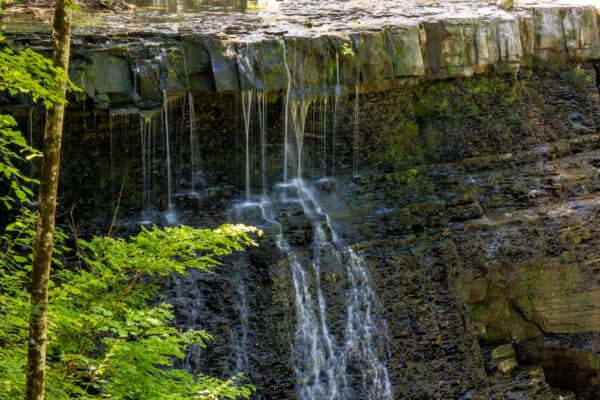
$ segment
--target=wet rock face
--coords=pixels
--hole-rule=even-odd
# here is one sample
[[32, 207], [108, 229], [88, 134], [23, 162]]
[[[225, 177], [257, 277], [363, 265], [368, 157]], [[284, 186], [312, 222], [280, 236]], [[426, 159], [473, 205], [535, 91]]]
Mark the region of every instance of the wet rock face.
[[388, 362], [395, 395], [399, 398], [424, 399], [438, 397], [443, 398], [465, 395], [468, 391], [484, 388], [486, 379], [481, 356], [475, 338], [465, 318], [467, 305], [461, 300], [458, 285], [459, 262], [454, 244], [440, 235], [421, 240], [414, 239], [363, 243], [359, 248], [371, 264], [371, 271], [387, 322], [391, 356]]
[[[495, 11], [483, 18], [446, 18], [441, 14], [358, 31], [293, 36], [258, 32], [255, 41], [238, 34], [228, 37], [199, 33], [113, 36], [110, 44], [92, 36], [75, 37], [73, 77], [87, 92], [69, 104], [63, 159], [61, 194], [63, 207], [76, 203], [75, 215], [107, 214], [119, 197], [122, 216], [159, 215], [173, 202], [180, 211], [181, 222], [210, 228], [227, 221], [256, 223], [267, 233], [259, 248], [229, 259], [212, 275], [195, 273], [166, 285], [166, 293], [175, 308], [178, 326], [204, 328], [216, 337], [207, 350], [193, 349], [182, 363], [191, 369], [224, 377], [244, 370], [259, 399], [293, 399], [298, 394], [292, 349], [297, 321], [290, 261], [275, 244], [279, 231], [308, 268], [315, 224], [325, 228], [328, 216], [336, 234], [364, 258], [379, 302], [374, 306], [387, 322], [387, 343], [376, 343], [384, 352], [395, 398], [542, 399], [578, 396], [595, 400], [598, 389], [599, 275], [600, 105], [595, 66], [585, 61], [599, 58], [597, 18], [595, 8], [534, 7], [507, 13]], [[256, 204], [236, 214], [230, 210], [247, 196], [256, 201], [263, 190], [275, 197], [280, 183], [294, 175], [298, 161], [303, 165], [303, 178], [312, 184], [322, 210], [309, 218], [303, 204], [281, 201], [272, 211], [282, 226], [267, 221]], [[345, 296], [349, 284], [341, 264], [328, 252], [320, 276], [335, 338], [344, 336]], [[287, 177], [283, 171], [286, 100], [308, 108], [300, 161], [292, 115], [288, 117]], [[39, 136], [38, 112], [12, 106], [25, 132]], [[244, 109], [238, 89], [255, 91], [248, 132], [249, 149], [245, 148]], [[166, 178], [167, 129], [169, 133], [171, 179]], [[357, 382], [361, 371], [348, 371]], [[172, 198], [165, 196], [170, 181]], [[247, 191], [246, 161], [250, 167]]]
[[[361, 93], [345, 90], [338, 97], [333, 139], [335, 94], [313, 99], [307, 115], [303, 161], [304, 178], [313, 184], [319, 202], [340, 238], [351, 244], [367, 263], [381, 314], [387, 322], [387, 365], [394, 395], [399, 398], [506, 398], [543, 399], [572, 395], [547, 386], [552, 385], [592, 399], [597, 387], [598, 356], [593, 346], [567, 340], [582, 334], [593, 336], [600, 330], [598, 313], [599, 253], [598, 217], [600, 104], [592, 65], [538, 66], [515, 75], [491, 75], [423, 84], [389, 91]], [[257, 399], [296, 398], [292, 349], [297, 322], [290, 262], [274, 245], [279, 228], [268, 224], [258, 207], [248, 207], [237, 214], [227, 211], [245, 196], [245, 135], [239, 95], [192, 93], [193, 113], [186, 92], [168, 90], [166, 104], [172, 143], [173, 192], [183, 221], [198, 226], [215, 226], [227, 220], [258, 224], [267, 234], [261, 247], [230, 260], [213, 275], [196, 274], [168, 285], [167, 293], [175, 307], [179, 326], [204, 328], [216, 337], [207, 350], [193, 350], [184, 362], [189, 368], [224, 376], [243, 370], [258, 389]], [[63, 159], [62, 202], [66, 205], [75, 201], [81, 214], [114, 204], [122, 186], [121, 207], [137, 217], [148, 200], [155, 210], [166, 204], [164, 109], [93, 109], [90, 104], [71, 103]], [[298, 196], [294, 189], [273, 185], [283, 181], [282, 169], [285, 95], [270, 94], [266, 102], [265, 174], [272, 196]], [[301, 254], [300, 258], [308, 267], [315, 217], [309, 219], [301, 203], [287, 202], [273, 208], [284, 238]], [[329, 313], [336, 316], [331, 332], [342, 338], [346, 313], [344, 269], [332, 258], [320, 272]], [[260, 123], [254, 118], [250, 125], [250, 183], [253, 194], [262, 192]], [[290, 127], [289, 175], [297, 163]], [[27, 132], [29, 113], [22, 109], [20, 118]], [[191, 154], [195, 154], [196, 178], [192, 178]], [[551, 340], [559, 333], [564, 339], [558, 346]], [[352, 176], [355, 153], [359, 175]], [[190, 120], [195, 140], [190, 143]], [[502, 351], [511, 347], [517, 356]], [[337, 178], [319, 179], [324, 173]], [[565, 364], [571, 373], [563, 374]]]
[[[263, 91], [278, 91], [286, 88], [289, 74], [292, 88], [320, 92], [324, 86], [343, 85], [360, 85], [366, 91], [386, 89], [425, 79], [442, 79], [473, 76], [491, 71], [510, 72], [539, 61], [556, 63], [589, 61], [600, 58], [600, 41], [596, 9], [592, 6], [574, 7], [568, 4], [552, 6], [526, 5], [507, 11], [492, 5], [455, 2], [445, 6], [432, 4], [428, 7], [409, 7], [397, 4], [385, 10], [386, 5], [348, 9], [346, 16], [329, 1], [322, 5], [306, 2], [299, 6], [292, 1], [265, 15], [242, 15], [207, 12], [178, 19], [162, 31], [152, 31], [149, 27], [156, 17], [135, 13], [130, 16], [107, 17], [101, 32], [85, 24], [74, 35], [70, 72], [71, 78], [99, 106], [109, 107], [135, 103], [139, 108], [162, 99], [161, 90], [194, 90], [228, 92], [254, 88]], [[8, 34], [15, 44], [49, 50], [49, 38], [35, 34]], [[226, 23], [242, 25], [248, 23], [247, 30], [227, 32]], [[314, 22], [306, 21], [306, 15], [317, 16]], [[129, 26], [126, 32], [120, 31], [119, 24]], [[210, 18], [223, 22], [216, 28]]]

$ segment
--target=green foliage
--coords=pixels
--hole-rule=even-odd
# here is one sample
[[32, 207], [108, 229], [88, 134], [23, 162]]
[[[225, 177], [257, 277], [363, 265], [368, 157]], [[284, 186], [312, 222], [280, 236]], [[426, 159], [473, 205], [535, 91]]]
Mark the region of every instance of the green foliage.
[[[159, 303], [161, 283], [171, 274], [186, 274], [186, 268], [194, 268], [209, 272], [209, 268], [219, 263], [217, 258], [256, 243], [247, 235], [257, 230], [243, 226], [225, 225], [216, 230], [200, 230], [188, 227], [143, 230], [137, 235], [128, 239], [95, 238], [90, 241], [78, 241], [79, 257], [65, 266], [56, 260], [50, 288], [48, 343], [47, 396], [48, 400], [105, 398], [122, 399], [200, 399], [248, 398], [254, 389], [251, 385], [239, 386], [240, 375], [225, 381], [203, 375], [195, 377], [186, 371], [172, 368], [174, 358], [182, 358], [186, 347], [192, 344], [204, 346], [210, 335], [203, 331], [180, 332], [172, 325], [173, 313], [170, 304]], [[16, 222], [8, 226], [0, 241], [0, 315], [3, 321], [0, 330], [0, 400], [23, 397], [27, 334], [29, 319], [29, 294], [27, 290], [32, 261], [31, 250], [34, 235], [35, 215], [26, 211]], [[65, 234], [57, 231], [57, 256], [64, 254]]]
[[[61, 83], [67, 81], [69, 90], [79, 90], [76, 86], [69, 81], [68, 77], [62, 69], [54, 67], [51, 60], [36, 52], [31, 49], [27, 48], [17, 51], [8, 46], [5, 46], [0, 49], [0, 91], [6, 90], [12, 95], [19, 93], [30, 93], [34, 101], [41, 100], [47, 106], [53, 103], [63, 103], [66, 101], [59, 89]], [[0, 43], [4, 38], [0, 35]]]
[[345, 56], [352, 57], [355, 55], [355, 54], [352, 48], [351, 44], [347, 43], [343, 43], [341, 47], [341, 54]]
[[575, 67], [573, 71], [573, 75], [578, 78], [582, 79], [587, 83], [592, 83], [593, 79], [592, 75], [588, 74], [585, 70], [578, 65], [578, 66]]
[[[59, 89], [61, 82], [67, 81], [69, 90], [80, 90], [71, 83], [63, 70], [52, 65], [52, 61], [28, 48], [16, 51], [8, 46], [3, 46], [0, 50], [0, 91], [7, 91], [12, 95], [19, 93], [29, 93], [35, 101], [41, 100], [47, 107], [53, 103], [64, 103], [65, 99]], [[32, 197], [33, 193], [29, 187], [37, 182], [19, 171], [19, 164], [41, 154], [28, 145], [20, 133], [13, 129], [17, 124], [12, 116], [0, 115], [0, 178], [8, 183], [9, 192], [0, 194], [0, 203], [7, 208], [11, 208], [16, 202], [23, 202]], [[0, 34], [0, 43], [5, 39]]]
[[33, 196], [30, 186], [38, 181], [23, 174], [19, 168], [24, 162], [30, 160], [34, 157], [39, 156], [40, 153], [28, 145], [21, 133], [12, 129], [16, 124], [14, 118], [8, 115], [0, 115], [0, 180], [11, 183], [7, 184], [8, 193], [0, 193], [0, 202], [5, 208], [10, 209], [17, 202], [24, 202]]

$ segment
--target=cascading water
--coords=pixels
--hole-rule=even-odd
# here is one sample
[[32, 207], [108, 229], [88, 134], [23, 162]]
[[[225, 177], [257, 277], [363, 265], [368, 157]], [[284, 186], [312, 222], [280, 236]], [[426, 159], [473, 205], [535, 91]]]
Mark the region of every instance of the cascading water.
[[[293, 250], [285, 243], [280, 243], [281, 248], [286, 251], [292, 272], [294, 284], [297, 325], [293, 348], [292, 350], [298, 387], [298, 394], [300, 399], [319, 399], [338, 398], [338, 386], [335, 379], [336, 375], [334, 367], [335, 363], [332, 340], [328, 333], [326, 320], [316, 312], [320, 310], [325, 310], [325, 304], [320, 302], [324, 298], [320, 292], [317, 299], [319, 305], [315, 304], [311, 291], [311, 282], [312, 278], [310, 272], [304, 269]], [[328, 398], [328, 394], [337, 396]]]
[[163, 89], [163, 109], [164, 115], [163, 119], [164, 123], [165, 147], [165, 152], [167, 179], [167, 212], [166, 216], [168, 224], [174, 224], [177, 222], [177, 218], [173, 202], [173, 192], [172, 183], [171, 162], [170, 140], [169, 127], [169, 112], [167, 91]]
[[140, 116], [140, 127], [141, 145], [142, 167], [142, 207], [143, 219], [145, 220], [150, 201], [149, 200], [149, 191], [150, 183], [148, 178], [149, 174], [148, 172], [150, 163], [149, 161], [150, 147], [149, 143], [150, 143], [148, 124], [142, 116]]
[[126, 107], [122, 108], [117, 108], [109, 110], [109, 163], [110, 191], [113, 200], [118, 202], [121, 195], [118, 188], [123, 186], [126, 177], [128, 166], [124, 164], [122, 158], [118, 157], [120, 149], [125, 145], [134, 126], [137, 126], [139, 119], [139, 109], [132, 107]]
[[336, 84], [334, 90], [334, 107], [333, 114], [332, 143], [332, 152], [331, 175], [335, 178], [336, 166], [336, 145], [337, 123], [337, 115], [339, 99], [342, 91], [342, 87], [340, 83], [339, 54], [336, 53]]
[[304, 138], [306, 118], [311, 103], [311, 99], [306, 99], [305, 94], [301, 94], [300, 99], [293, 99], [290, 104], [292, 114], [295, 138], [296, 138], [297, 162], [297, 176], [300, 180], [302, 177], [302, 153], [304, 142]]
[[359, 173], [358, 151], [359, 149], [359, 134], [358, 136], [359, 130], [358, 131], [359, 123], [359, 86], [357, 83], [355, 86], [355, 99], [354, 116], [353, 139], [353, 177], [357, 177]]
[[[363, 261], [352, 249], [338, 240], [337, 235], [329, 223], [329, 218], [318, 205], [314, 192], [301, 180], [297, 180], [299, 199], [302, 203], [306, 214], [313, 223], [314, 237], [312, 261], [315, 275], [322, 327], [314, 332], [320, 333], [323, 343], [329, 343], [327, 357], [320, 356], [328, 361], [326, 372], [335, 374], [336, 380], [328, 382], [336, 387], [329, 387], [326, 396], [322, 397], [309, 395], [300, 399], [339, 399], [362, 398], [387, 400], [392, 398], [391, 385], [384, 359], [386, 354], [385, 339], [385, 323], [375, 314], [376, 297], [369, 283], [368, 274]], [[328, 317], [320, 283], [320, 254], [328, 250], [346, 272], [348, 285], [345, 295], [347, 318], [343, 341], [336, 345], [329, 341]], [[356, 392], [356, 387], [350, 392], [347, 374], [350, 368], [361, 371], [360, 396]], [[299, 330], [311, 329], [311, 322], [307, 327], [299, 314], [298, 316]], [[330, 230], [331, 241], [322, 228]], [[310, 291], [310, 287], [302, 287], [302, 291]], [[299, 282], [305, 285], [306, 279]], [[301, 395], [304, 389], [300, 389]]]
[[261, 175], [262, 193], [262, 197], [265, 198], [267, 194], [266, 162], [266, 147], [267, 113], [267, 108], [266, 93], [257, 93], [257, 103], [260, 133], [261, 161]]
[[284, 108], [284, 150], [283, 173], [283, 179], [284, 183], [287, 183], [288, 154], [288, 140], [289, 118], [289, 108], [290, 96], [292, 85], [292, 80], [289, 67], [287, 60], [287, 55], [286, 44], [284, 40], [282, 40], [283, 53], [283, 57], [287, 79], [287, 85], [285, 101]]
[[[385, 324], [376, 317], [373, 309], [376, 299], [375, 295], [370, 285], [368, 275], [363, 261], [350, 246], [343, 250], [347, 255], [347, 272], [350, 285], [347, 292], [348, 319], [345, 334], [345, 350], [346, 363], [351, 359], [359, 359], [361, 368], [363, 392], [370, 399], [391, 399], [392, 397], [389, 375], [384, 362], [381, 358], [381, 354], [385, 354], [385, 348], [381, 332], [385, 330]], [[378, 342], [384, 349], [378, 349], [374, 346]]]
[[328, 98], [327, 91], [323, 89], [323, 106], [322, 129], [322, 152], [321, 150], [322, 158], [321, 162], [322, 164], [322, 175], [324, 178], [327, 174], [327, 112]]
[[249, 316], [248, 295], [244, 278], [240, 273], [237, 292], [237, 301], [236, 308], [239, 315], [240, 322], [237, 337], [231, 341], [237, 344], [234, 346], [236, 353], [236, 358], [235, 373], [241, 373], [247, 371], [249, 363], [247, 347], [249, 334]]
[[196, 127], [195, 122], [195, 112], [193, 95], [191, 91], [187, 94], [189, 106], [189, 132], [190, 154], [190, 189], [192, 194], [195, 194], [195, 183], [196, 179], [195, 160], [195, 131]]
[[[288, 259], [293, 285], [296, 316], [295, 331], [291, 350], [296, 380], [296, 391], [299, 400], [392, 399], [391, 387], [386, 366], [385, 324], [377, 315], [375, 294], [370, 286], [367, 271], [363, 261], [351, 248], [339, 240], [326, 215], [318, 204], [315, 193], [303, 178], [312, 174], [303, 171], [307, 151], [305, 130], [311, 107], [318, 103], [315, 93], [310, 93], [303, 85], [302, 68], [293, 70], [299, 77], [299, 88], [292, 89], [292, 77], [285, 58], [288, 81], [283, 113], [284, 125], [284, 148], [282, 196], [269, 195], [267, 184], [267, 104], [265, 91], [257, 93], [257, 117], [253, 117], [254, 90], [243, 91], [241, 95], [245, 140], [245, 202], [239, 205], [240, 214], [257, 216], [273, 225], [279, 225], [276, 242]], [[152, 167], [158, 126], [162, 125], [167, 179], [167, 222], [174, 223], [174, 190], [172, 156], [180, 159], [188, 154], [171, 154], [171, 142], [176, 139], [182, 143], [185, 127], [189, 129], [191, 187], [194, 191], [195, 169], [195, 132], [193, 98], [190, 92], [186, 97], [190, 115], [188, 127], [170, 109], [168, 94], [163, 90], [163, 108], [158, 114], [147, 115], [140, 122], [142, 149], [143, 197], [144, 209], [150, 206]], [[229, 362], [233, 372], [247, 372], [253, 363], [249, 348], [251, 310], [247, 300], [250, 289], [243, 277], [238, 276], [234, 307], [239, 323], [230, 331], [231, 349], [235, 352]], [[333, 102], [330, 148], [327, 147], [328, 99], [325, 90], [322, 111], [322, 138], [321, 149], [313, 148], [311, 154], [322, 152], [323, 176], [327, 173], [330, 150], [331, 173], [335, 175], [337, 125], [339, 101], [342, 90], [340, 83], [339, 60], [336, 60], [336, 83]], [[251, 170], [252, 118], [258, 118], [260, 133], [260, 158], [262, 196], [260, 203], [252, 203]], [[281, 217], [295, 207], [311, 227], [309, 247], [293, 241], [282, 226]], [[358, 86], [355, 98], [353, 175], [358, 173]], [[325, 278], [334, 269], [346, 282], [345, 290], [332, 288], [332, 281]], [[295, 158], [294, 179], [288, 178], [288, 162], [290, 155]], [[289, 129], [293, 129], [295, 153], [289, 154]], [[331, 296], [331, 289], [339, 291], [340, 306]], [[317, 116], [313, 108], [312, 123], [314, 141]], [[198, 362], [187, 360], [190, 365]]]
[[[302, 152], [306, 119], [311, 102], [300, 88], [300, 96], [285, 105], [291, 109], [297, 154], [297, 176], [292, 182], [281, 185], [285, 190], [283, 200], [288, 203], [300, 202], [305, 216], [311, 221], [313, 233], [312, 269], [306, 268], [300, 261], [293, 247], [281, 236], [277, 243], [287, 256], [290, 266], [294, 285], [297, 320], [295, 337], [292, 352], [294, 360], [298, 397], [302, 400], [324, 399], [329, 400], [363, 398], [388, 400], [392, 398], [390, 381], [383, 359], [385, 355], [385, 346], [375, 346], [385, 342], [384, 325], [374, 314], [375, 295], [369, 285], [368, 275], [362, 262], [350, 247], [343, 246], [329, 223], [329, 218], [318, 205], [316, 197], [302, 179]], [[325, 252], [332, 252], [346, 271], [349, 285], [345, 295], [347, 318], [343, 341], [336, 342], [329, 329], [329, 317], [320, 277]], [[351, 364], [353, 369], [362, 371], [361, 389], [350, 388], [347, 373]], [[355, 117], [356, 135], [358, 121]], [[357, 391], [361, 392], [357, 398]]]
[[141, 143], [142, 173], [142, 220], [145, 222], [150, 222], [150, 212], [153, 200], [154, 172], [154, 166], [156, 163], [155, 157], [157, 136], [158, 136], [162, 125], [162, 110], [159, 109], [145, 111], [140, 113], [140, 122], [139, 120]]
[[254, 91], [252, 90], [241, 92], [242, 105], [244, 122], [245, 136], [245, 177], [246, 199], [247, 203], [251, 201], [251, 194], [250, 171], [250, 131], [251, 113], [252, 103], [254, 96]]

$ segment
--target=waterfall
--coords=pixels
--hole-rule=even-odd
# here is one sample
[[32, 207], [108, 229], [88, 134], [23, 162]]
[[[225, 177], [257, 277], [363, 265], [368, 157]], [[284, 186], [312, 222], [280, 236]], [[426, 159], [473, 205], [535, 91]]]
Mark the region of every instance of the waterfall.
[[[288, 257], [293, 278], [297, 319], [296, 332], [292, 351], [298, 387], [299, 400], [327, 399], [332, 400], [356, 398], [349, 386], [348, 377], [349, 366], [361, 373], [361, 398], [384, 400], [392, 400], [391, 386], [387, 369], [383, 360], [385, 356], [384, 346], [375, 346], [384, 342], [385, 325], [375, 314], [376, 297], [370, 286], [367, 271], [362, 261], [351, 248], [339, 242], [328, 217], [319, 206], [314, 193], [302, 178], [302, 144], [307, 113], [311, 101], [302, 97], [291, 101], [292, 120], [297, 143], [298, 167], [298, 177], [290, 183], [296, 187], [297, 198], [285, 199], [300, 202], [305, 216], [311, 221], [313, 233], [312, 270], [303, 266], [293, 248], [284, 239], [277, 241]], [[329, 316], [320, 278], [323, 251], [330, 251], [346, 272], [349, 285], [345, 293], [347, 318], [343, 342], [336, 343], [330, 333], [329, 320], [336, 316]], [[316, 290], [316, 301], [312, 294]], [[328, 238], [327, 231], [332, 239]]]
[[250, 133], [251, 111], [252, 103], [254, 95], [254, 91], [252, 90], [241, 92], [242, 105], [244, 122], [245, 136], [245, 177], [246, 199], [247, 202], [251, 202], [250, 168]]
[[296, 140], [297, 160], [297, 175], [298, 179], [302, 179], [302, 154], [304, 139], [306, 117], [312, 100], [307, 99], [302, 94], [300, 100], [291, 100], [291, 109], [295, 136]]
[[150, 163], [148, 157], [150, 153], [149, 148], [149, 142], [150, 142], [148, 125], [143, 117], [140, 114], [140, 126], [141, 146], [142, 168], [142, 207], [143, 219], [146, 220], [146, 216], [149, 205], [149, 190], [148, 171]]
[[382, 322], [377, 320], [373, 310], [376, 298], [370, 285], [368, 275], [362, 259], [355, 253], [351, 247], [347, 247], [344, 251], [348, 254], [347, 271], [350, 285], [347, 291], [348, 305], [348, 319], [345, 334], [345, 355], [347, 360], [357, 356], [361, 361], [361, 369], [363, 389], [363, 393], [368, 394], [368, 399], [392, 399], [391, 386], [387, 369], [374, 346], [374, 337], [386, 328]]
[[167, 213], [166, 217], [169, 224], [174, 224], [177, 222], [177, 218], [174, 207], [173, 200], [173, 195], [171, 165], [170, 139], [169, 130], [169, 113], [168, 104], [167, 91], [163, 89], [163, 111], [164, 115], [163, 119], [164, 123], [165, 147], [167, 176]]
[[340, 82], [339, 58], [339, 54], [336, 53], [336, 84], [334, 90], [334, 104], [333, 117], [332, 140], [332, 170], [331, 175], [335, 178], [336, 164], [336, 144], [337, 122], [337, 114], [339, 99], [342, 89]]
[[240, 323], [239, 331], [236, 340], [237, 344], [234, 346], [236, 351], [236, 362], [235, 369], [236, 373], [241, 373], [247, 371], [248, 365], [248, 353], [247, 349], [249, 330], [249, 312], [250, 312], [247, 299], [248, 295], [245, 282], [242, 276], [240, 275], [237, 290], [238, 300], [236, 304], [236, 309], [239, 315]]
[[140, 121], [139, 121], [141, 141], [142, 177], [142, 220], [146, 223], [151, 221], [149, 213], [152, 206], [154, 175], [155, 153], [157, 136], [161, 125], [162, 109], [151, 110], [140, 112]]
[[321, 150], [322, 156], [322, 175], [324, 178], [327, 174], [327, 111], [328, 97], [327, 92], [325, 89], [323, 92], [323, 107], [322, 130], [322, 152]]
[[109, 165], [110, 193], [114, 201], [124, 193], [118, 193], [116, 188], [122, 188], [124, 182], [126, 177], [127, 166], [123, 162], [122, 152], [124, 147], [127, 147], [127, 142], [133, 130], [133, 126], [137, 125], [139, 118], [139, 109], [134, 107], [124, 107], [109, 110], [108, 120], [109, 124]]
[[267, 119], [267, 110], [266, 93], [257, 93], [257, 101], [259, 122], [260, 134], [261, 158], [261, 172], [262, 194], [263, 198], [266, 197], [267, 191], [266, 166], [266, 141]]
[[[296, 178], [284, 187], [298, 196], [288, 198], [288, 204], [301, 203], [305, 215], [312, 223], [313, 234], [312, 253], [310, 259], [311, 268], [301, 263], [297, 251], [280, 235], [277, 243], [287, 256], [292, 274], [294, 288], [297, 323], [292, 352], [297, 383], [298, 399], [303, 400], [336, 400], [357, 398], [391, 400], [392, 394], [388, 371], [385, 365], [385, 323], [376, 314], [376, 296], [370, 285], [367, 269], [363, 261], [351, 248], [338, 240], [327, 216], [318, 204], [314, 193], [303, 180]], [[328, 315], [327, 306], [321, 279], [322, 268], [333, 262], [346, 273], [347, 285], [344, 296], [347, 315], [342, 340], [336, 341], [329, 327], [336, 315]], [[360, 383], [350, 381], [349, 371], [360, 371]], [[288, 185], [295, 186], [296, 191], [289, 190]]]
[[189, 132], [190, 154], [190, 185], [191, 193], [194, 194], [195, 192], [195, 148], [194, 144], [195, 140], [194, 136], [195, 134], [195, 116], [194, 101], [192, 91], [188, 92], [189, 114]]
[[339, 356], [338, 351], [334, 343], [327, 324], [327, 308], [321, 284], [321, 255], [327, 242], [326, 236], [322, 229], [318, 226], [317, 230], [313, 253], [313, 266], [319, 309], [319, 315], [321, 322], [321, 327], [323, 338], [324, 336], [328, 356], [332, 367], [327, 369], [327, 374], [329, 385], [328, 392], [333, 399], [339, 398], [342, 394], [347, 392], [347, 381], [345, 373], [345, 364], [343, 359]]
[[[294, 341], [293, 352], [296, 376], [299, 387], [299, 399], [336, 399], [338, 391], [335, 381], [334, 361], [330, 358], [328, 349], [334, 346], [326, 328], [326, 319], [321, 319], [322, 323], [319, 323], [319, 318], [316, 313], [321, 307], [316, 306], [311, 293], [311, 284], [309, 272], [298, 261], [296, 255], [292, 250], [283, 246], [287, 253], [294, 281], [296, 313], [298, 322]], [[318, 294], [319, 303], [323, 298], [322, 294]], [[335, 393], [336, 397], [327, 397]]]
[[289, 116], [289, 106], [290, 96], [292, 81], [289, 66], [287, 61], [287, 57], [285, 40], [282, 40], [283, 52], [283, 56], [288, 83], [287, 84], [286, 94], [284, 108], [284, 150], [283, 173], [283, 179], [284, 183], [287, 183], [287, 177], [288, 155], [288, 138]]
[[359, 155], [358, 151], [359, 143], [358, 127], [359, 123], [359, 86], [357, 83], [355, 86], [355, 103], [354, 112], [353, 147], [353, 177], [357, 177], [359, 170], [359, 164], [358, 159]]

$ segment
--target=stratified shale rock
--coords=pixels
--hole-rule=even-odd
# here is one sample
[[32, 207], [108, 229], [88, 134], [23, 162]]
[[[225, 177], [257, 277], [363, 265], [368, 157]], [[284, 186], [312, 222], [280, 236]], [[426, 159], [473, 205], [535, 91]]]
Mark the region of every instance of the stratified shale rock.
[[[344, 301], [351, 286], [339, 248], [352, 249], [367, 267], [377, 301], [371, 306], [382, 318], [387, 342], [373, 340], [385, 355], [394, 399], [599, 399], [600, 385], [600, 108], [598, 72], [600, 68], [599, 13], [594, 6], [557, 3], [541, 5], [533, 1], [505, 2], [502, 7], [486, 2], [308, 2], [287, 1], [272, 9], [175, 15], [150, 12], [102, 16], [103, 27], [80, 25], [74, 34], [71, 77], [84, 91], [73, 95], [68, 108], [61, 175], [61, 208], [95, 227], [107, 219], [117, 201], [123, 229], [151, 220], [165, 223], [164, 211], [174, 204], [180, 222], [210, 228], [227, 221], [253, 223], [265, 232], [259, 248], [226, 259], [214, 274], [195, 273], [165, 285], [180, 328], [204, 328], [216, 337], [207, 350], [193, 349], [182, 363], [190, 369], [226, 377], [241, 371], [257, 388], [256, 399], [297, 399], [293, 349], [298, 320], [291, 261], [282, 242], [320, 279], [334, 340], [343, 337], [348, 310]], [[33, 143], [41, 143], [43, 110], [26, 99], [2, 99], [1, 109], [12, 113]], [[5, 37], [15, 45], [49, 50], [49, 36], [37, 32], [22, 33], [9, 23]], [[310, 261], [317, 236], [328, 243], [319, 269]], [[300, 203], [300, 187], [289, 184], [299, 171], [314, 197]], [[355, 379], [363, 371], [351, 370], [347, 374]]]

